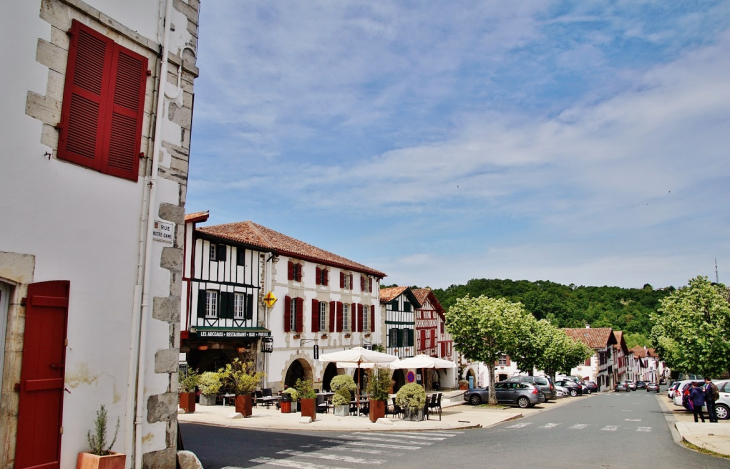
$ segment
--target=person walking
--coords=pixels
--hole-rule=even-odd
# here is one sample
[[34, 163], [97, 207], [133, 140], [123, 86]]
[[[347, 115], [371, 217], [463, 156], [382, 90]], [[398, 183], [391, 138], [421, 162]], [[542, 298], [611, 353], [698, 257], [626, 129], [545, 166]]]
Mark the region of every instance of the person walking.
[[705, 380], [704, 389], [704, 396], [707, 407], [710, 423], [717, 423], [718, 421], [716, 413], [715, 398], [716, 394], [715, 392], [717, 388], [715, 384], [711, 382], [710, 378], [706, 376], [704, 379]]
[[698, 414], [704, 424], [705, 420], [703, 413], [702, 408], [705, 403], [705, 398], [703, 390], [699, 386], [699, 382], [693, 382], [689, 397], [690, 403], [691, 403], [694, 415], [694, 421], [698, 423]]

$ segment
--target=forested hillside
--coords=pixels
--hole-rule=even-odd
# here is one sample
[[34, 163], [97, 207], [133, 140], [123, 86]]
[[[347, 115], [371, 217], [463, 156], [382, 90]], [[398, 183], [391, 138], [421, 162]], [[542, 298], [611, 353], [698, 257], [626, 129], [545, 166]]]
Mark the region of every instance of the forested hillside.
[[651, 330], [651, 326], [649, 314], [658, 308], [660, 300], [674, 291], [674, 287], [654, 290], [648, 283], [641, 289], [628, 289], [616, 287], [591, 287], [559, 284], [548, 281], [538, 281], [534, 282], [492, 279], [472, 279], [465, 285], [453, 285], [445, 289], [435, 289], [434, 293], [446, 310], [459, 298], [468, 294], [474, 297], [482, 295], [495, 298], [504, 298], [515, 302], [519, 301], [538, 319], [547, 319], [559, 327], [584, 327], [589, 324], [593, 327], [610, 327], [624, 332], [628, 346], [641, 345], [650, 345], [648, 338]]

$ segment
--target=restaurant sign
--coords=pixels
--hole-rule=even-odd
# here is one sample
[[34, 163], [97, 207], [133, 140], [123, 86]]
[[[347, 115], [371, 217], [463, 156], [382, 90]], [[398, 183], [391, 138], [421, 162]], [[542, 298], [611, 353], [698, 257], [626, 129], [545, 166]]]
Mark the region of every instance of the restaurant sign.
[[210, 330], [200, 331], [200, 329], [197, 333], [199, 338], [229, 338], [233, 339], [240, 338], [254, 338], [265, 337], [269, 335], [269, 331], [224, 331]]

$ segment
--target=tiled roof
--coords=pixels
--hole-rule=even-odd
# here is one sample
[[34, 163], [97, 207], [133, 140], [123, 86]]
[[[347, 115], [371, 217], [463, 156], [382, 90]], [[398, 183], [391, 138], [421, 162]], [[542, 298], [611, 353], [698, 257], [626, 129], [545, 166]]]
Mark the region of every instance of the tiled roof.
[[614, 335], [616, 339], [617, 343], [613, 345], [615, 349], [622, 349], [624, 353], [624, 354], [628, 354], [629, 351], [626, 345], [626, 343], [623, 337], [623, 332], [621, 331], [614, 331]]
[[202, 222], [207, 221], [207, 220], [209, 216], [209, 211], [204, 211], [206, 212], [198, 212], [187, 214], [186, 213], [185, 218], [184, 217], [185, 222]]
[[639, 358], [654, 357], [659, 357], [654, 348], [649, 348], [645, 349], [645, 348], [638, 345], [631, 349], [635, 357]]
[[382, 278], [387, 274], [337, 255], [285, 235], [250, 221], [245, 221], [197, 228], [198, 231], [219, 239], [232, 241], [257, 247], [295, 258], [317, 262], [328, 265], [373, 275]]
[[416, 289], [412, 290], [421, 305], [424, 305], [427, 300], [431, 302], [438, 314], [443, 318], [445, 311], [440, 303], [431, 289], [426, 288], [424, 289]]
[[603, 348], [617, 343], [611, 328], [565, 328], [564, 330], [567, 335], [575, 340], [579, 340], [586, 344], [589, 348], [598, 349]]
[[392, 300], [397, 297], [405, 291], [409, 287], [389, 287], [380, 289], [380, 300], [382, 303], [386, 303]]

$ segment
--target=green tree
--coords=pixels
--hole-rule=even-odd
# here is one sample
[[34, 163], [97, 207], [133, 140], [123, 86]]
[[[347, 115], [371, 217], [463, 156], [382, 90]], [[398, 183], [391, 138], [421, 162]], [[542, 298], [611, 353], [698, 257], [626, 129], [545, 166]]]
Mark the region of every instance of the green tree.
[[520, 339], [523, 335], [522, 328], [529, 318], [521, 303], [514, 303], [501, 299], [497, 299], [481, 296], [474, 298], [467, 296], [463, 298], [457, 299], [454, 305], [449, 308], [446, 314], [446, 326], [454, 342], [454, 347], [469, 361], [480, 361], [486, 364], [489, 370], [489, 404], [497, 404], [494, 386], [494, 375], [495, 363], [501, 354], [505, 353], [511, 356], [516, 356]]
[[579, 365], [595, 352], [581, 342], [574, 340], [566, 335], [564, 331], [554, 326], [548, 320], [532, 321], [527, 321], [523, 331], [524, 335], [517, 346], [517, 356], [511, 355], [517, 362], [520, 370], [532, 374], [534, 368], [542, 370], [549, 376], [554, 379], [556, 372], [562, 372], [569, 373], [572, 368]]
[[651, 332], [651, 338], [656, 345], [657, 352], [673, 370], [695, 374], [717, 376], [726, 370], [730, 370], [730, 305], [728, 301], [728, 290], [723, 284], [711, 284], [705, 276], [699, 276], [690, 280], [688, 286], [678, 289], [662, 300], [658, 312], [651, 315], [654, 326]]

